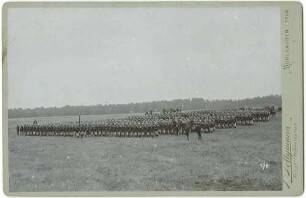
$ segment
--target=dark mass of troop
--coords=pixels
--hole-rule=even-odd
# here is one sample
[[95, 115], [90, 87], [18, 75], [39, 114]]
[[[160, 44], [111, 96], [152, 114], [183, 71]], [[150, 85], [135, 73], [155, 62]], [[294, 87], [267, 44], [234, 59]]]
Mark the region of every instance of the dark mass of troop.
[[84, 137], [91, 137], [95, 136], [100, 137], [156, 137], [160, 135], [186, 135], [189, 141], [189, 134], [194, 132], [198, 134], [198, 139], [202, 139], [202, 133], [209, 133], [213, 132], [217, 129], [228, 128], [235, 128], [242, 125], [249, 126], [253, 125], [256, 122], [267, 122], [271, 118], [275, 117], [276, 113], [274, 106], [268, 106], [270, 107], [258, 108], [246, 108], [223, 110], [184, 111], [178, 110], [164, 110], [159, 113], [151, 111], [147, 112], [143, 115], [131, 116], [123, 118], [109, 119], [105, 120], [62, 123], [41, 124], [34, 120], [33, 124], [17, 125], [17, 135], [34, 136], [52, 136], [75, 137], [81, 138]]

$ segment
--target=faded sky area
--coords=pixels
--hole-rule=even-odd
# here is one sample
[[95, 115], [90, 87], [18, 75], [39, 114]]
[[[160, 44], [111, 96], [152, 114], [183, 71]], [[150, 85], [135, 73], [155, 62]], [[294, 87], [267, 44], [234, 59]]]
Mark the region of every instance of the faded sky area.
[[200, 97], [207, 99], [238, 99], [275, 94], [281, 94], [280, 31], [280, 8], [144, 8], [48, 8], [10, 8], [8, 14], [8, 96], [9, 108], [20, 107], [24, 108], [75, 105], [111, 104]]

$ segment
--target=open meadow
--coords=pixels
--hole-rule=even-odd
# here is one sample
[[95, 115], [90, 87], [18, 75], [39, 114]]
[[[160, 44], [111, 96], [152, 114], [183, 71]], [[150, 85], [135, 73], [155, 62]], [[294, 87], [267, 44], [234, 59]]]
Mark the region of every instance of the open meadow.
[[[28, 191], [170, 191], [199, 191], [204, 190], [228, 191], [235, 190], [253, 191], [260, 190], [282, 190], [282, 144], [281, 116], [279, 112], [276, 117], [267, 122], [256, 123], [252, 126], [240, 126], [230, 129], [217, 129], [212, 133], [203, 134], [203, 140], [198, 142], [196, 133], [191, 133], [189, 142], [185, 135], [161, 135], [156, 138], [129, 138], [107, 137], [90, 137], [84, 138], [62, 137], [17, 136], [16, 125], [32, 123], [34, 119], [30, 118], [9, 119], [9, 187], [11, 192]], [[60, 117], [37, 118], [38, 123], [47, 123], [77, 121], [78, 117], [67, 116]], [[126, 115], [101, 115], [99, 116], [83, 116], [82, 120], [97, 120]]]

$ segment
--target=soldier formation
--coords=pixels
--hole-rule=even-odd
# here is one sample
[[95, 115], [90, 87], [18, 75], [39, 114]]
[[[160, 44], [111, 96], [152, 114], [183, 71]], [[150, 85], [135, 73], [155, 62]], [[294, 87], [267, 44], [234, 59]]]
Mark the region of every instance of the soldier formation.
[[151, 112], [141, 116], [131, 116], [124, 118], [103, 120], [97, 121], [75, 122], [60, 124], [39, 124], [36, 120], [31, 124], [17, 126], [17, 135], [36, 136], [48, 136], [81, 137], [101, 136], [104, 137], [156, 137], [160, 135], [186, 135], [189, 140], [189, 133], [196, 132], [200, 140], [202, 137], [201, 133], [208, 133], [213, 132], [217, 129], [228, 128], [235, 128], [238, 126], [245, 125], [249, 126], [256, 122], [267, 122], [270, 118], [276, 114], [275, 108], [269, 107], [263, 108], [247, 108], [223, 110], [218, 111], [213, 110], [182, 112], [181, 110], [163, 111], [160, 113], [153, 113]]

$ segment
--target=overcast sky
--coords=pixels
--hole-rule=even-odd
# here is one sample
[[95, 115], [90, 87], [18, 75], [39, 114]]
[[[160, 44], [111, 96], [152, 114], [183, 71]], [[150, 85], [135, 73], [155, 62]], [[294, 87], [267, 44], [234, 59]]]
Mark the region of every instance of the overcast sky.
[[280, 35], [280, 13], [279, 8], [268, 8], [86, 8], [81, 9], [61, 8], [46, 9], [40, 8], [10, 8], [8, 14], [8, 98], [9, 108], [22, 107], [42, 107], [73, 105], [111, 104], [198, 97], [206, 99], [237, 99], [274, 94], [281, 94]]

